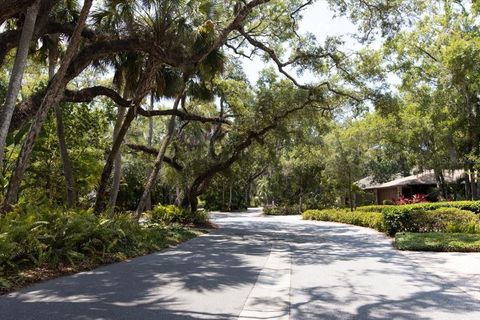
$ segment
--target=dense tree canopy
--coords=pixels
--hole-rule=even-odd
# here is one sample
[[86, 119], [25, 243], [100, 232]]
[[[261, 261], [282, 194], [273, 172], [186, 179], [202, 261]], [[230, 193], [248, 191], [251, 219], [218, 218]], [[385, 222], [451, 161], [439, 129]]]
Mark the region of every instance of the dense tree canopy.
[[[459, 1], [327, 1], [331, 11], [350, 18], [358, 27], [356, 37], [363, 46], [355, 52], [343, 52], [343, 39], [329, 36], [322, 44], [311, 34], [298, 31], [302, 15], [315, 1], [282, 0], [220, 1], [113, 1], [5, 0], [0, 7], [0, 90], [1, 111], [0, 152], [3, 212], [10, 211], [17, 202], [46, 202], [53, 206], [94, 207], [95, 213], [133, 210], [137, 218], [156, 203], [175, 204], [196, 212], [199, 198], [207, 207], [233, 210], [253, 204], [298, 204], [300, 208], [330, 206], [345, 196], [351, 200], [358, 191], [353, 183], [368, 174], [381, 183], [396, 174], [407, 174], [413, 169], [434, 169], [442, 186], [442, 170], [463, 168], [474, 174], [478, 169], [480, 151], [478, 87], [478, 18], [475, 6]], [[240, 61], [260, 55], [269, 65], [254, 84], [248, 81]], [[474, 178], [469, 196], [478, 196]], [[382, 45], [369, 46], [372, 41]]]

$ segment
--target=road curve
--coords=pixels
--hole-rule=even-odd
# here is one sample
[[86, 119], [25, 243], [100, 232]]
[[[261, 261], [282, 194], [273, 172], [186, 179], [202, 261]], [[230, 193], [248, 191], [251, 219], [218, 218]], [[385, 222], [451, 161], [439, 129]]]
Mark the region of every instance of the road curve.
[[52, 280], [0, 297], [0, 320], [37, 319], [65, 319], [78, 320], [105, 319], [345, 319], [480, 319], [480, 254], [399, 252], [393, 249], [390, 238], [370, 229], [334, 223], [303, 221], [298, 217], [261, 217], [259, 209], [252, 209], [247, 212], [234, 214], [216, 213], [211, 215], [220, 228], [208, 234], [161, 252], [81, 273]]

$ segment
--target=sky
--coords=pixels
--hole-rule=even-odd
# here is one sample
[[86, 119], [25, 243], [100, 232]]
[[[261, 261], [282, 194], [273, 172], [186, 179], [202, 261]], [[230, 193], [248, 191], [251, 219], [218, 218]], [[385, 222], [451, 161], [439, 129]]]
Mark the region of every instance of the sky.
[[[334, 13], [329, 9], [328, 4], [324, 1], [316, 1], [302, 12], [303, 19], [299, 23], [300, 33], [310, 32], [314, 34], [319, 42], [323, 43], [328, 36], [343, 36], [346, 41], [344, 49], [353, 50], [359, 46], [349, 35], [355, 33], [357, 29], [355, 25], [346, 17], [334, 17]], [[244, 70], [250, 82], [255, 83], [261, 70], [265, 68], [266, 64], [257, 57], [252, 60], [245, 58], [241, 58]], [[304, 81], [309, 81], [314, 80], [307, 75]]]

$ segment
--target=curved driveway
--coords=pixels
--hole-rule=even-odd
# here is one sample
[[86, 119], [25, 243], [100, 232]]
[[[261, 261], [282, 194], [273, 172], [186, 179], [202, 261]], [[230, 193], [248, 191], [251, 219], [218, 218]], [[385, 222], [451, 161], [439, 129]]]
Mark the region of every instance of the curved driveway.
[[220, 229], [165, 251], [71, 276], [64, 277], [45, 282], [0, 298], [0, 319], [37, 319], [222, 319], [473, 319], [480, 319], [480, 254], [399, 252], [392, 248], [390, 239], [381, 234], [369, 229], [333, 223], [304, 221], [297, 217], [261, 217], [258, 210], [252, 209], [247, 213], [229, 214], [217, 213], [212, 215]]

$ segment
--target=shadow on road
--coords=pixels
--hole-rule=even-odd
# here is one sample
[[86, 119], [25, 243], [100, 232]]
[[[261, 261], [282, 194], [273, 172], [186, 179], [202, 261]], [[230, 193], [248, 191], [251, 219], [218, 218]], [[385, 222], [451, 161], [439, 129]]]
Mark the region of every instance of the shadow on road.
[[[218, 213], [214, 216], [221, 228], [208, 235], [197, 238], [172, 249], [83, 273], [46, 282], [0, 298], [0, 319], [190, 319], [235, 319], [239, 314], [267, 258], [272, 243], [285, 242], [291, 250], [292, 266], [290, 305], [290, 319], [480, 319], [480, 302], [468, 292], [479, 292], [479, 283], [470, 283], [459, 276], [447, 277], [425, 270], [425, 264], [441, 266], [449, 256], [432, 254], [412, 260], [408, 255], [393, 249], [389, 240], [383, 235], [368, 229], [339, 224], [301, 221], [297, 218], [260, 218], [256, 211], [246, 214], [241, 213], [230, 215]], [[462, 279], [462, 288], [457, 287]]]

